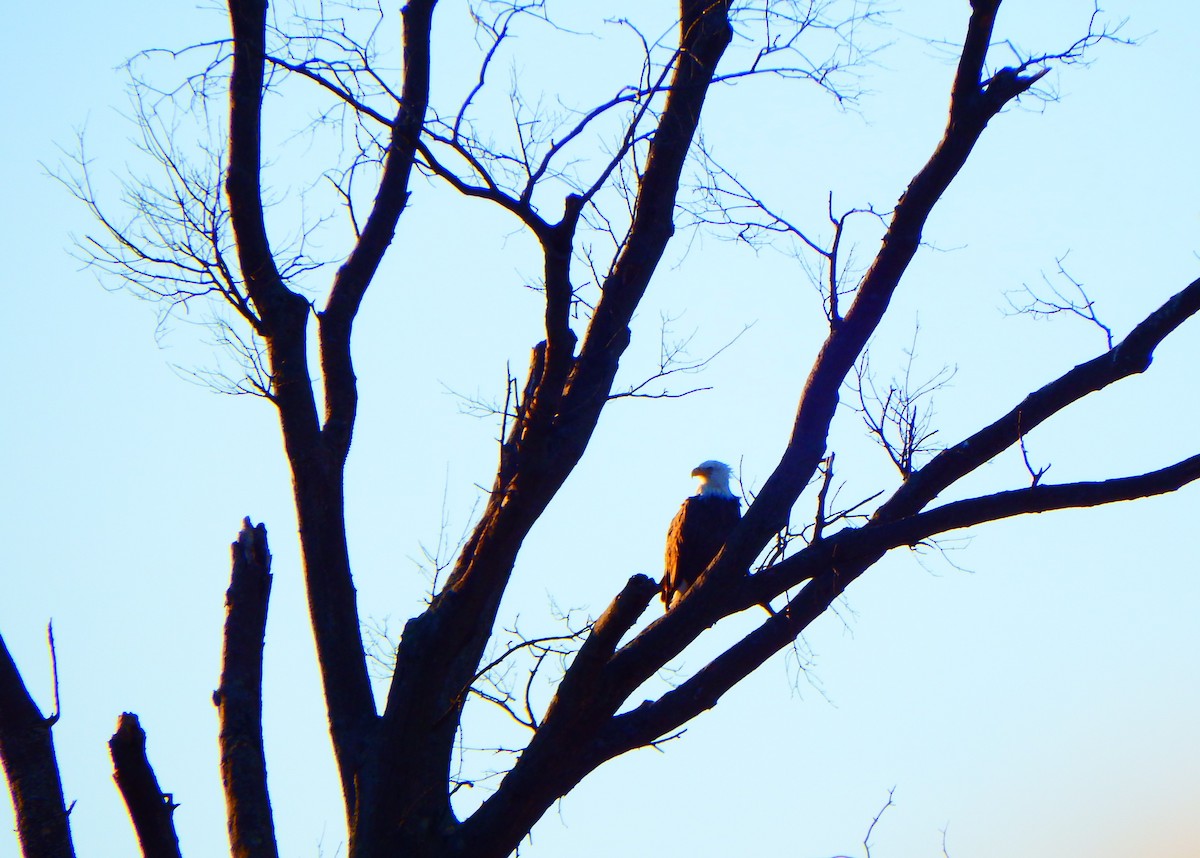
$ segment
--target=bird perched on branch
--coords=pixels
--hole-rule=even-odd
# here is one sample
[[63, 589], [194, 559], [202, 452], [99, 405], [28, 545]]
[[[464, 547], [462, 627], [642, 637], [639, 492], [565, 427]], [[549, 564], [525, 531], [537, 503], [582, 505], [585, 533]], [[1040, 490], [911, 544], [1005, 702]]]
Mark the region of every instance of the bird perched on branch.
[[710, 460], [700, 464], [691, 473], [700, 480], [699, 493], [686, 499], [672, 521], [668, 531], [665, 555], [665, 571], [660, 587], [662, 600], [668, 609], [674, 606], [713, 559], [740, 518], [740, 500], [730, 491], [731, 468], [722, 462]]

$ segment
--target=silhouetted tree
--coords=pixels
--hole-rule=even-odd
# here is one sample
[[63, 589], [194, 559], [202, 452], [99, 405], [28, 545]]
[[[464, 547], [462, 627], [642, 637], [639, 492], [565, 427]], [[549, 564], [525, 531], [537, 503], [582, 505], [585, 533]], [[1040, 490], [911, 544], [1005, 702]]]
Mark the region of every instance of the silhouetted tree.
[[[1120, 479], [1050, 484], [1031, 468], [1029, 485], [938, 503], [937, 499], [1048, 419], [1092, 393], [1148, 368], [1156, 346], [1200, 309], [1200, 281], [1189, 284], [1095, 358], [1045, 382], [988, 424], [945, 448], [933, 449], [920, 386], [876, 390], [861, 359], [922, 241], [926, 220], [1004, 107], [1031, 96], [1048, 70], [1115, 36], [1095, 16], [1077, 43], [999, 65], [991, 54], [999, 0], [973, 0], [950, 91], [945, 133], [890, 212], [863, 212], [884, 224], [883, 241], [865, 273], [851, 278], [838, 256], [848, 214], [830, 212], [831, 238], [823, 242], [791, 224], [705, 154], [697, 130], [713, 85], [758, 74], [807, 82], [847, 99], [859, 32], [876, 13], [858, 4], [844, 14], [838, 4], [681, 0], [673, 43], [643, 37], [641, 75], [589, 109], [553, 114], [510, 92], [515, 128], [510, 137], [479, 122], [474, 103], [494, 90], [492, 67], [518, 27], [549, 15], [542, 3], [480, 3], [475, 13], [483, 60], [466, 94], [448, 111], [430, 102], [436, 0], [410, 0], [402, 10], [403, 63], [397, 72], [380, 65], [377, 40], [391, 22], [355, 37], [350, 18], [269, 15], [266, 0], [228, 0], [231, 39], [201, 47], [212, 55], [201, 71], [169, 93], [137, 80], [143, 146], [166, 170], [161, 182], [128, 186], [129, 215], [117, 217], [80, 172], [73, 186], [106, 230], [83, 246], [93, 262], [169, 308], [215, 300], [227, 311], [213, 321], [243, 371], [208, 376], [219, 387], [260, 395], [277, 411], [292, 477], [308, 599], [352, 857], [481, 858], [510, 855], [548, 808], [606, 760], [668, 738], [797, 637], [883, 555], [960, 529], [1027, 513], [1097, 505], [1172, 491], [1200, 477], [1200, 455]], [[497, 613], [524, 541], [584, 455], [607, 403], [625, 394], [614, 382], [631, 337], [631, 324], [683, 212], [688, 221], [759, 237], [787, 234], [802, 241], [821, 274], [828, 333], [807, 376], [787, 446], [722, 550], [677, 607], [639, 626], [659, 587], [647, 574], [633, 574], [598, 618], [556, 637], [523, 640], [492, 657]], [[545, 327], [523, 380], [509, 379], [496, 477], [477, 521], [429, 603], [403, 626], [382, 712], [373, 694], [347, 542], [343, 475], [360, 405], [351, 345], [355, 319], [402, 222], [417, 173], [510, 214], [541, 248]], [[270, 578], [265, 528], [247, 523], [233, 548], [222, 677], [216, 696], [232, 855], [276, 855], [261, 725], [262, 648]], [[328, 269], [309, 255], [304, 229], [290, 245], [281, 239], [264, 188], [265, 141], [275, 135], [266, 116], [285, 98], [326, 99], [317, 127], [334, 129], [340, 147], [324, 172], [344, 204], [353, 239], [321, 295], [313, 296], [312, 279]], [[29, 857], [74, 855], [47, 718], [34, 705], [6, 649], [0, 648], [0, 751], [14, 799], [21, 849]], [[490, 795], [461, 819], [452, 805], [461, 716], [472, 691], [498, 704], [528, 727], [528, 741]], [[903, 479], [852, 511], [830, 508], [831, 422], [847, 382]], [[125, 715], [111, 745], [119, 781], [146, 855], [179, 854], [169, 817], [174, 803], [157, 787], [135, 717]], [[712, 626], [761, 605], [769, 608], [759, 625], [659, 696], [637, 703], [631, 695]], [[548, 706], [508, 689], [496, 675], [519, 652], [538, 665], [551, 654], [567, 665]], [[171, 129], [171, 110], [204, 112], [226, 127], [225, 142], [188, 155]], [[817, 499], [815, 516], [800, 530], [791, 521], [805, 489]], [[701, 164], [700, 196], [680, 198], [690, 165]], [[659, 376], [678, 368], [666, 353]]]

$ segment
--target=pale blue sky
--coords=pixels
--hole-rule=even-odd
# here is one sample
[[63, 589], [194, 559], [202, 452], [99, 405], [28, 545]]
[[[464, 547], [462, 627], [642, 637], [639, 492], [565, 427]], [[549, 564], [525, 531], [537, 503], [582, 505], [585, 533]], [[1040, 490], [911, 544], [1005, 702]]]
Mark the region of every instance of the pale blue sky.
[[[664, 750], [633, 753], [602, 768], [540, 823], [522, 856], [860, 854], [863, 832], [894, 786], [896, 802], [874, 831], [872, 855], [893, 858], [940, 855], [943, 828], [953, 857], [1188, 855], [1200, 841], [1200, 631], [1193, 514], [1200, 488], [1163, 498], [982, 527], [946, 559], [896, 554], [863, 578], [803, 641], [804, 675], [794, 654], [776, 658]], [[10, 18], [10, 83], [0, 96], [6, 301], [0, 357], [6, 370], [0, 628], [44, 710], [52, 706], [44, 625], [55, 621], [64, 717], [54, 730], [80, 854], [132, 854], [136, 844], [111, 779], [106, 743], [122, 710], [140, 714], [159, 779], [181, 805], [175, 817], [186, 855], [219, 854], [226, 849], [213, 708], [230, 543], [244, 514], [269, 525], [276, 571], [267, 648], [266, 712], [271, 783], [283, 854], [337, 856], [344, 836], [300, 585], [289, 484], [272, 412], [263, 402], [213, 395], [173, 371], [210, 360], [200, 328], [177, 321], [156, 341], [153, 308], [105, 288], [68, 256], [70, 237], [93, 229], [85, 212], [45, 171], [84, 126], [98, 172], [120, 172], [131, 156], [121, 62], [142, 47], [179, 45], [224, 34], [219, 11], [120, 1], [107, 4], [27, 5]], [[1061, 102], [1001, 114], [930, 223], [927, 240], [872, 354], [886, 380], [919, 319], [918, 371], [958, 370], [937, 400], [939, 437], [950, 442], [1012, 406], [1023, 393], [1098, 352], [1104, 338], [1083, 323], [1006, 318], [1004, 291], [1037, 281], [1063, 255], [1118, 335], [1199, 273], [1200, 175], [1196, 163], [1199, 11], [1186, 3], [1113, 3], [1142, 46], [1098, 49], [1093, 66], [1052, 73]], [[550, 628], [547, 603], [596, 614], [634, 571], [657, 575], [664, 531], [700, 459], [740, 461], [748, 487], [760, 485], [777, 458], [822, 325], [816, 296], [786, 256], [681, 236], [640, 314], [626, 379], [637, 380], [657, 357], [659, 312], [670, 313], [701, 355], [754, 326], [697, 381], [715, 390], [680, 401], [614, 403], [583, 463], [527, 544], [504, 616], [532, 633]], [[363, 615], [398, 630], [428, 586], [411, 559], [437, 540], [444, 498], [452, 539], [464, 528], [495, 461], [494, 425], [465, 415], [447, 390], [501, 396], [506, 362], [522, 370], [537, 335], [538, 298], [520, 285], [538, 266], [510, 221], [419, 184], [394, 249], [410, 265], [389, 267], [368, 298], [356, 341], [363, 402], [349, 473], [349, 524]], [[951, 67], [917, 36], [955, 38], [965, 23], [967, 0], [939, 0], [896, 15], [857, 113], [839, 112], [809, 91], [787, 103], [766, 83], [717, 92], [704, 131], [729, 166], [799, 220], [819, 215], [831, 189], [837, 205], [891, 207], [940, 134]], [[1196, 452], [1198, 321], [1163, 346], [1147, 376], [1129, 380], [1031, 435], [1030, 452], [1052, 481], [1101, 478], [1162, 465]], [[1054, 49], [1080, 30], [1090, 5], [1009, 1], [997, 30], [1029, 50]], [[848, 501], [895, 483], [852, 411], [838, 417], [836, 444]], [[974, 479], [976, 491], [1021, 484], [1020, 461], [1006, 456]], [[503, 742], [507, 729], [481, 710], [468, 719], [475, 745]], [[590, 84], [562, 64], [548, 84], [574, 94]], [[729, 633], [719, 628], [682, 661], [693, 668]], [[460, 29], [462, 8], [446, 0], [436, 23]], [[0, 856], [16, 855], [15, 838], [0, 835]], [[530, 62], [522, 81], [544, 73]]]

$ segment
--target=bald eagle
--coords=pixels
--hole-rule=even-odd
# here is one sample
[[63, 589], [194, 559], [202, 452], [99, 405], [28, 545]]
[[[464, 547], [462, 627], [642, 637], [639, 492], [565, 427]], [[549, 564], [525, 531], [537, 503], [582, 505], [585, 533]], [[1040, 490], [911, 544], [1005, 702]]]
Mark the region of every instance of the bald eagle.
[[732, 494], [729, 485], [732, 470], [722, 462], [711, 460], [699, 464], [691, 473], [700, 480], [699, 493], [685, 500], [669, 526], [665, 555], [665, 572], [660, 587], [662, 600], [668, 609], [674, 606], [713, 559], [740, 518], [740, 500]]

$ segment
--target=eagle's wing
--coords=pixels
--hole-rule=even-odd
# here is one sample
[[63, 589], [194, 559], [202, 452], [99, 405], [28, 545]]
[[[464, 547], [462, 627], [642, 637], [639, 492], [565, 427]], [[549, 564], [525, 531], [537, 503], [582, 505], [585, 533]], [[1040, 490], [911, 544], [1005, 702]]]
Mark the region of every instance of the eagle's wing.
[[670, 606], [673, 594], [685, 591], [691, 582], [686, 576], [686, 566], [681, 567], [681, 553], [686, 555], [685, 527], [688, 515], [689, 498], [683, 503], [670, 524], [667, 535], [664, 562], [664, 573], [660, 586], [660, 595], [665, 605]]
[[740, 503], [735, 499], [694, 496], [685, 500], [668, 529], [665, 557], [664, 574], [660, 588], [664, 604], [670, 607], [676, 595], [682, 595], [692, 585], [723, 545], [731, 530], [740, 518]]

